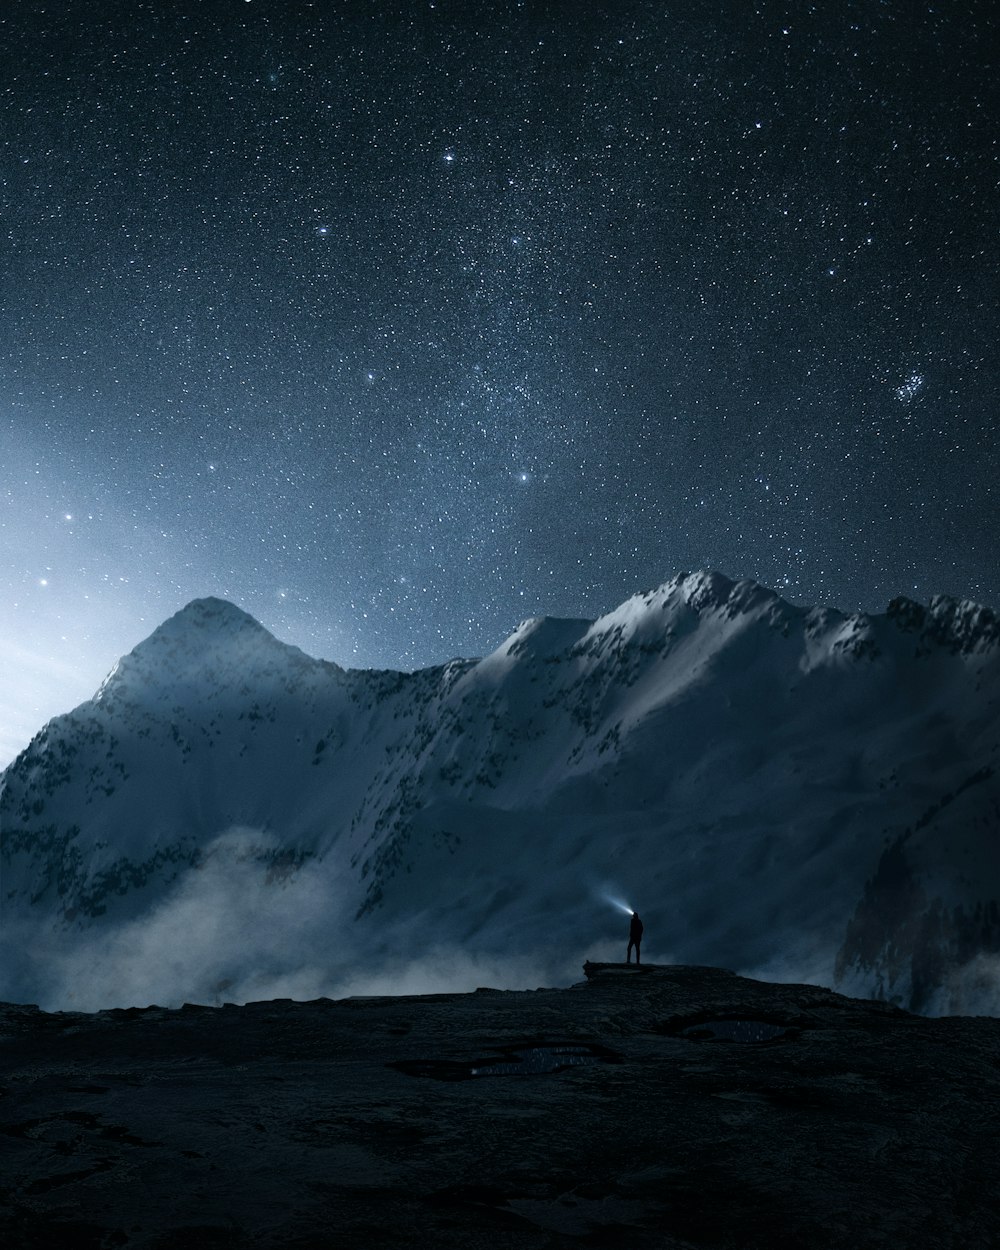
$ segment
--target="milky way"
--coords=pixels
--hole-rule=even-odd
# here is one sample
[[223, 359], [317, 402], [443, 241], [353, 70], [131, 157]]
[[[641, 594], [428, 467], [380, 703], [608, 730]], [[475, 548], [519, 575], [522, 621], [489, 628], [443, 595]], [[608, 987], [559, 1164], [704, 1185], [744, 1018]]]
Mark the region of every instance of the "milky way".
[[682, 570], [709, 566], [762, 581], [798, 601], [877, 610], [898, 593], [1000, 600], [1000, 549], [996, 540], [997, 286], [997, 19], [991, 4], [683, 5], [655, 3], [221, 3], [8, 6], [0, 23], [5, 70], [0, 106], [3, 250], [0, 352], [0, 764], [48, 717], [89, 695], [113, 660], [191, 598], [212, 593], [234, 600], [286, 640], [345, 665], [413, 667], [487, 651], [529, 614], [594, 615]]

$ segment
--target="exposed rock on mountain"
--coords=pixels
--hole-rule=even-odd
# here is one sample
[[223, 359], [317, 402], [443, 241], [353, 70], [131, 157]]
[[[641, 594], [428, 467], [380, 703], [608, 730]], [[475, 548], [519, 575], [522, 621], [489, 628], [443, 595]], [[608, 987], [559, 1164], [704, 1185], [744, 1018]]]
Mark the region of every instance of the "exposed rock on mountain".
[[281, 643], [237, 607], [212, 598], [191, 603], [121, 661], [92, 701], [48, 724], [1, 778], [3, 923], [18, 935], [0, 992], [52, 1006], [96, 1006], [201, 997], [336, 994], [361, 970], [390, 977], [434, 948], [521, 968], [525, 959], [547, 982], [571, 977], [566, 952], [589, 949], [607, 958], [624, 938], [598, 896], [610, 887], [643, 912], [651, 955], [833, 983], [931, 1011], [1000, 1009], [992, 954], [1000, 875], [997, 839], [1000, 804], [1000, 624], [988, 608], [938, 597], [928, 607], [897, 598], [883, 617], [795, 607], [756, 583], [696, 572], [635, 598], [598, 620], [528, 620], [493, 654], [411, 674], [343, 670]]
[[[982, 882], [993, 880], [1000, 851], [1000, 805], [992, 793], [984, 804], [974, 792], [994, 781], [994, 769], [982, 768], [934, 805], [913, 825], [896, 836], [882, 853], [876, 869], [850, 922], [844, 944], [838, 954], [836, 974], [841, 983], [852, 981], [885, 998], [908, 1001], [914, 1010], [961, 1013], [997, 1001], [996, 988], [1000, 974], [1000, 919], [996, 898], [983, 899]], [[938, 818], [942, 809], [955, 805], [965, 814], [966, 835], [961, 841], [943, 838]]]
[[156, 1247], [504, 1247], [510, 1250], [622, 1245], [642, 1250], [899, 1250], [993, 1250], [1000, 1242], [1000, 1194], [995, 1183], [995, 1148], [1000, 1128], [1000, 1021], [917, 1018], [884, 1004], [851, 1000], [813, 986], [764, 984], [711, 968], [604, 968], [583, 988], [300, 1003], [46, 1014], [29, 1007], [0, 1007], [0, 1138], [5, 1142], [0, 1197], [0, 1237], [5, 1248]]

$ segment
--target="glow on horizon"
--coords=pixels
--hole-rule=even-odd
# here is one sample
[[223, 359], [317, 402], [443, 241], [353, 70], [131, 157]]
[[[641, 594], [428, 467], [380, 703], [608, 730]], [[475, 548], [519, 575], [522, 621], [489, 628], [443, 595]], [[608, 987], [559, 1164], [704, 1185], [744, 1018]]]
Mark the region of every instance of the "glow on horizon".
[[79, 657], [54, 654], [43, 644], [29, 647], [0, 635], [0, 665], [5, 677], [3, 689], [0, 693], [0, 771], [12, 762], [47, 721], [70, 710], [93, 694], [97, 686]]

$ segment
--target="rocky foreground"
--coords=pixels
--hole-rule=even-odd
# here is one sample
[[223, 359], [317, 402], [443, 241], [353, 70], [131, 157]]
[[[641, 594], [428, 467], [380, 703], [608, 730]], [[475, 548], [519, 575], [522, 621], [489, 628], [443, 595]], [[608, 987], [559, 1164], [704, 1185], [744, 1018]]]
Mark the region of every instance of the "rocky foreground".
[[792, 1250], [835, 1247], [997, 1247], [1000, 1243], [1000, 1021], [990, 1018], [919, 1018], [884, 1004], [845, 998], [818, 987], [759, 983], [713, 968], [588, 966], [589, 982], [569, 989], [343, 1000], [47, 1014], [28, 1006], [0, 1006], [0, 1243], [5, 1247], [339, 1247], [384, 1246], [534, 1248], [599, 1246]]

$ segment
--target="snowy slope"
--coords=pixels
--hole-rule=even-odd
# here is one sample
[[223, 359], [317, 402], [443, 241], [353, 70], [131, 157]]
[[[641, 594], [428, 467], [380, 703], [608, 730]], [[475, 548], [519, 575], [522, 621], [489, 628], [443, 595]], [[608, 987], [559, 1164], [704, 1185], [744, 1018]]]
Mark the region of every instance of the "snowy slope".
[[0, 800], [3, 918], [17, 944], [0, 995], [58, 1002], [73, 993], [94, 1003], [315, 993], [387, 983], [413, 988], [412, 968], [431, 964], [452, 987], [469, 978], [570, 978], [587, 952], [618, 957], [625, 930], [601, 894], [624, 894], [645, 919], [647, 956], [841, 984], [931, 1010], [1000, 1010], [996, 978], [1000, 721], [1000, 625], [988, 609], [939, 597], [928, 608], [902, 599], [876, 617], [794, 607], [759, 585], [696, 572], [632, 599], [598, 621], [528, 620], [493, 655], [412, 674], [345, 671], [278, 642], [241, 610], [216, 599], [194, 601], [121, 661], [92, 701], [47, 725], [3, 776]]

